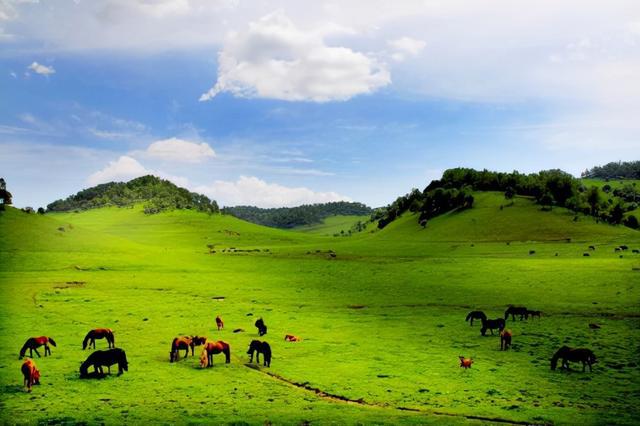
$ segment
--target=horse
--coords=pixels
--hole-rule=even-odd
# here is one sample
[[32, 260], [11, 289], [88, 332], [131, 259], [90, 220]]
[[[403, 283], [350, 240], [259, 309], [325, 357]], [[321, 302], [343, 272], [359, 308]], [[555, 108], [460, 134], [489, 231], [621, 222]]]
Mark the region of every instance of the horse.
[[493, 329], [498, 329], [500, 332], [505, 328], [506, 324], [504, 319], [500, 318], [492, 320], [484, 320], [483, 319], [482, 324], [481, 333], [484, 337], [488, 328], [490, 330], [492, 335], [493, 335]]
[[255, 327], [258, 328], [259, 336], [263, 336], [263, 335], [267, 334], [267, 327], [264, 323], [263, 319], [261, 318], [259, 318], [255, 323]]
[[540, 319], [541, 317], [541, 311], [534, 311], [528, 310], [527, 312], [528, 316], [531, 316], [532, 318], [537, 317]]
[[224, 323], [222, 319], [221, 319], [219, 315], [215, 317], [217, 318], [215, 319], [218, 331], [222, 330], [224, 327]]
[[45, 349], [44, 356], [51, 355], [51, 351], [49, 345], [49, 342], [52, 346], [57, 347], [55, 341], [51, 337], [43, 336], [38, 337], [32, 337], [28, 339], [20, 350], [19, 359], [22, 359], [25, 355], [27, 348], [30, 352], [30, 357], [33, 357], [33, 351], [40, 357], [41, 357], [37, 349], [40, 346], [44, 345]]
[[507, 329], [500, 331], [501, 343], [501, 350], [508, 350], [512, 343], [512, 331], [510, 330], [505, 330]]
[[[226, 364], [230, 363], [230, 359], [231, 355], [230, 350], [230, 345], [223, 341], [207, 341], [204, 345], [200, 360], [201, 360], [201, 367], [213, 367], [213, 355], [215, 354], [224, 353], [226, 358]], [[204, 359], [206, 353], [206, 363]]]
[[22, 363], [21, 370], [24, 377], [24, 384], [28, 392], [31, 392], [33, 384], [39, 385], [40, 371], [36, 367], [35, 363], [32, 359], [28, 358]]
[[460, 363], [460, 367], [465, 369], [471, 368], [471, 367], [473, 363], [474, 362], [472, 358], [466, 358], [463, 356], [459, 356]]
[[92, 353], [89, 356], [81, 365], [80, 370], [80, 378], [89, 378], [88, 367], [93, 366], [96, 375], [104, 376], [103, 367], [107, 365], [109, 374], [110, 374], [110, 366], [117, 363], [118, 365], [118, 377], [125, 371], [128, 371], [128, 363], [125, 351], [119, 347], [106, 350], [99, 350]]
[[294, 342], [298, 342], [302, 340], [301, 338], [294, 335], [287, 334], [284, 338], [285, 341]]
[[112, 330], [108, 328], [98, 328], [89, 331], [85, 337], [83, 341], [83, 351], [89, 346], [93, 345], [93, 349], [95, 349], [95, 340], [105, 338], [107, 341], [109, 349], [115, 348], [115, 341], [114, 334]]
[[563, 346], [557, 351], [551, 359], [551, 370], [556, 370], [558, 359], [562, 358], [561, 368], [569, 369], [568, 361], [572, 361], [576, 362], [578, 361], [582, 362], [583, 370], [584, 373], [587, 365], [588, 365], [591, 373], [592, 369], [592, 365], [596, 363], [597, 361], [595, 354], [590, 349], [582, 348], [578, 348], [574, 349], [567, 346]]
[[523, 307], [518, 307], [510, 306], [505, 312], [504, 319], [507, 320], [509, 315], [511, 315], [513, 320], [515, 321], [515, 316], [518, 315], [520, 316], [520, 320], [524, 319], [522, 318], [528, 319], [528, 312], [527, 308]]
[[249, 363], [253, 362], [253, 357], [254, 351], [256, 354], [256, 363], [260, 364], [259, 357], [261, 353], [263, 356], [263, 360], [264, 366], [269, 367], [271, 362], [272, 354], [270, 346], [266, 341], [252, 340], [250, 344], [247, 352], [250, 356]]
[[[195, 336], [181, 336], [174, 338], [171, 344], [170, 353], [170, 362], [178, 361], [179, 357], [179, 350], [185, 350], [184, 358], [188, 357], [189, 349], [190, 348], [193, 357], [194, 355], [195, 346], [205, 344], [206, 338], [202, 338]], [[196, 345], [196, 338], [198, 341]]]
[[465, 320], [466, 321], [470, 321], [470, 325], [473, 326], [473, 323], [474, 319], [479, 320], [486, 320], [487, 318], [484, 312], [480, 311], [473, 311], [469, 312]]

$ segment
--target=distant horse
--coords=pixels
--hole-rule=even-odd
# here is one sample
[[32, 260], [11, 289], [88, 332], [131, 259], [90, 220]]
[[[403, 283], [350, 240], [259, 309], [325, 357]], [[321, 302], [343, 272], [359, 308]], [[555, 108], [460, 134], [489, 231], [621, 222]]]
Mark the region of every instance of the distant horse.
[[500, 331], [501, 343], [501, 350], [507, 350], [511, 346], [512, 340], [512, 334], [511, 330], [505, 330], [507, 329]]
[[30, 357], [33, 357], [33, 351], [40, 357], [40, 353], [36, 349], [44, 344], [45, 350], [44, 356], [51, 355], [51, 351], [49, 345], [50, 344], [55, 347], [57, 346], [54, 340], [50, 337], [44, 336], [38, 337], [32, 337], [28, 339], [20, 350], [19, 359], [22, 359], [25, 355], [27, 348], [30, 352]]
[[473, 326], [473, 323], [474, 319], [479, 320], [486, 320], [487, 318], [484, 312], [480, 311], [473, 311], [469, 312], [465, 320], [466, 321], [470, 321], [470, 325]]
[[259, 336], [263, 336], [263, 335], [267, 334], [267, 327], [264, 323], [263, 319], [261, 318], [259, 318], [255, 323], [255, 327], [258, 328]]
[[247, 352], [250, 356], [249, 363], [253, 362], [253, 357], [254, 351], [256, 354], [256, 363], [260, 364], [259, 357], [262, 353], [263, 357], [264, 366], [269, 367], [271, 362], [272, 354], [270, 346], [266, 341], [253, 340], [250, 344]]
[[471, 368], [471, 367], [473, 363], [474, 362], [472, 358], [466, 358], [463, 356], [459, 356], [460, 363], [460, 367], [465, 369]]
[[204, 358], [201, 354], [201, 367], [213, 367], [213, 355], [215, 354], [224, 353], [226, 358], [226, 364], [230, 363], [230, 359], [231, 355], [230, 350], [230, 345], [223, 341], [208, 341], [204, 344], [203, 351], [203, 355], [206, 354], [206, 362], [204, 362]]
[[89, 331], [85, 337], [83, 341], [83, 351], [89, 346], [93, 346], [93, 349], [95, 349], [95, 340], [105, 338], [108, 344], [108, 348], [115, 348], [115, 341], [114, 334], [112, 330], [108, 328], [98, 328]]
[[285, 341], [294, 342], [298, 342], [302, 340], [300, 337], [294, 335], [286, 334], [284, 338]]
[[124, 373], [124, 371], [128, 371], [128, 363], [124, 349], [116, 348], [106, 350], [99, 350], [91, 353], [84, 363], [83, 362], [80, 368], [80, 377], [85, 378], [89, 377], [88, 368], [92, 365], [97, 376], [98, 375], [104, 375], [103, 367], [107, 366], [110, 374], [110, 365], [118, 364], [118, 376]]
[[191, 349], [192, 357], [194, 354], [195, 346], [204, 344], [207, 338], [195, 336], [181, 336], [174, 338], [171, 344], [170, 353], [170, 362], [178, 361], [179, 357], [179, 350], [185, 350], [184, 358], [188, 357], [189, 349]]
[[40, 371], [36, 367], [35, 362], [31, 359], [26, 359], [21, 366], [21, 370], [24, 377], [24, 384], [28, 392], [31, 392], [32, 387], [34, 384], [39, 385]]
[[564, 345], [557, 351], [551, 359], [551, 370], [556, 370], [558, 359], [562, 358], [561, 368], [569, 369], [568, 361], [578, 362], [582, 362], [583, 370], [584, 373], [587, 365], [588, 365], [591, 373], [592, 369], [592, 365], [596, 363], [597, 361], [595, 354], [590, 349], [580, 348], [573, 349]]
[[541, 317], [541, 311], [534, 311], [528, 310], [527, 312], [528, 316], [531, 316], [532, 318], [536, 317], [540, 319]]
[[515, 316], [518, 315], [520, 316], [520, 320], [524, 319], [522, 318], [528, 319], [528, 312], [527, 308], [523, 307], [518, 307], [510, 306], [505, 312], [504, 319], [507, 320], [509, 315], [511, 315], [513, 320], [515, 321]]
[[484, 320], [482, 321], [482, 325], [481, 332], [482, 336], [485, 336], [487, 329], [490, 330], [492, 335], [493, 335], [493, 330], [497, 328], [500, 332], [505, 328], [506, 324], [504, 319], [500, 318], [492, 320]]
[[221, 319], [219, 315], [215, 317], [217, 318], [215, 319], [218, 331], [222, 330], [224, 327], [224, 323], [222, 319]]

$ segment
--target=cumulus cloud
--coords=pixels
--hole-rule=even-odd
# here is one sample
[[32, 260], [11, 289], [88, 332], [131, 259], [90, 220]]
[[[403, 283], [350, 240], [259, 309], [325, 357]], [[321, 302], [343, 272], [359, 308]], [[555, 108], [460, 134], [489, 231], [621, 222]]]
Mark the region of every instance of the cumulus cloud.
[[426, 46], [426, 42], [424, 41], [408, 37], [403, 37], [398, 39], [392, 40], [387, 43], [389, 47], [396, 51], [392, 54], [392, 58], [397, 61], [403, 61], [408, 56], [416, 57]]
[[370, 93], [391, 83], [390, 75], [384, 64], [371, 57], [344, 47], [328, 46], [325, 42], [326, 31], [335, 31], [335, 28], [316, 31], [301, 30], [281, 11], [264, 16], [259, 21], [250, 23], [247, 31], [230, 35], [218, 57], [218, 78], [216, 84], [200, 97], [200, 101], [207, 101], [224, 91], [239, 97], [256, 97], [295, 101], [308, 101], [321, 102], [347, 100], [357, 95]]
[[266, 208], [273, 207], [291, 207], [306, 204], [321, 203], [335, 201], [351, 201], [351, 199], [335, 192], [316, 192], [305, 187], [289, 187], [272, 183], [268, 183], [256, 177], [241, 176], [236, 182], [218, 180], [209, 185], [199, 186], [193, 189], [214, 199], [225, 206], [240, 205], [253, 205]]
[[34, 61], [32, 64], [27, 67], [27, 69], [32, 71], [38, 74], [46, 76], [53, 74], [56, 72], [54, 68], [49, 66], [46, 66]]
[[189, 187], [189, 181], [187, 178], [149, 169], [145, 167], [135, 159], [125, 154], [114, 161], [110, 161], [106, 167], [90, 175], [87, 179], [87, 184], [94, 185], [115, 181], [127, 181], [145, 175], [154, 175], [170, 181], [181, 187]]
[[215, 151], [206, 143], [197, 143], [173, 137], [172, 138], [155, 141], [143, 152], [147, 156], [164, 160], [189, 163], [199, 163], [209, 158], [215, 157]]

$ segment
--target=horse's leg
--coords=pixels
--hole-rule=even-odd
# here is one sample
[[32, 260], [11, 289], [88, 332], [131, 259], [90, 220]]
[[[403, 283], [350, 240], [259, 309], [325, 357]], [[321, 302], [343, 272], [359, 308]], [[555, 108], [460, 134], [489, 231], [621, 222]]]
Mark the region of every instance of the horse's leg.
[[33, 352], [34, 350], [35, 352], [38, 356], [39, 358], [41, 357], [38, 351], [37, 352], [37, 348], [33, 348]]
[[51, 353], [50, 347], [46, 344], [44, 346], [45, 350], [44, 352], [45, 354], [45, 358], [48, 355], [52, 354]]

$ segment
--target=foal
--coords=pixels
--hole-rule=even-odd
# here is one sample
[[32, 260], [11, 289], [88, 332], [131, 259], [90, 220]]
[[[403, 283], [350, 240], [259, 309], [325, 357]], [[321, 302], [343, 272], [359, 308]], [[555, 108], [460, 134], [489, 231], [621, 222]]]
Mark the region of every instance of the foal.
[[35, 362], [31, 359], [26, 359], [22, 365], [21, 370], [24, 377], [24, 384], [28, 392], [31, 392], [32, 386], [35, 384], [39, 385], [40, 371], [36, 367]]

